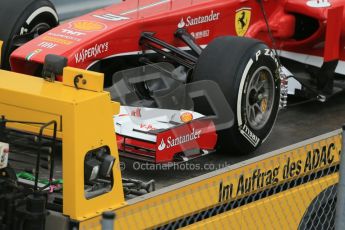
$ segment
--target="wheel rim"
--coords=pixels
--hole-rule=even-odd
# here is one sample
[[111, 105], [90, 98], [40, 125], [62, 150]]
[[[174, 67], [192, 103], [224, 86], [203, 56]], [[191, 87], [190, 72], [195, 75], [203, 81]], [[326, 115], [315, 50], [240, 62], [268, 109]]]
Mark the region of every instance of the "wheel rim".
[[269, 68], [265, 67], [261, 67], [254, 73], [248, 85], [247, 93], [246, 98], [246, 107], [245, 105], [246, 110], [247, 120], [251, 129], [258, 130], [265, 126], [269, 119], [271, 115], [275, 99], [275, 87], [273, 75]]

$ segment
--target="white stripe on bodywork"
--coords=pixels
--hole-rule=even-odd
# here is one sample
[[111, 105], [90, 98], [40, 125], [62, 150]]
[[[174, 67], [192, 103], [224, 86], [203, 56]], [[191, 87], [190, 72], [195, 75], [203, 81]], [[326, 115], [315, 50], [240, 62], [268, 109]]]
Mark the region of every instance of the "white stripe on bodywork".
[[[139, 107], [125, 106], [120, 106], [120, 114], [113, 116], [114, 120], [115, 128], [116, 133], [120, 135], [138, 139], [152, 142], [156, 142], [158, 136], [147, 133], [150, 130], [145, 127], [149, 126], [154, 129], [168, 130], [173, 128], [184, 123], [181, 120], [181, 115], [185, 113], [190, 113], [193, 120], [201, 118], [205, 116], [201, 114], [194, 111], [184, 110], [177, 110], [154, 108]], [[131, 114], [136, 111], [140, 111], [137, 116]]]
[[[314, 66], [320, 68], [321, 68], [324, 63], [324, 61], [323, 57], [316, 56], [312, 55], [307, 55], [293, 52], [285, 51], [280, 51], [282, 50], [278, 51], [279, 55], [279, 56], [302, 63]], [[335, 70], [335, 73], [343, 75], [345, 75], [345, 61], [339, 61], [337, 66]]]
[[243, 123], [241, 113], [242, 95], [242, 93], [243, 89], [247, 74], [248, 74], [249, 70], [254, 62], [252, 59], [250, 59], [244, 71], [242, 76], [238, 93], [237, 111], [237, 114], [238, 126], [241, 126]]
[[321, 68], [324, 62], [324, 61], [323, 57], [316, 56], [312, 55], [309, 55], [298, 53], [287, 51], [283, 51], [279, 50], [277, 51], [279, 56], [302, 63]]
[[136, 9], [130, 10], [122, 13], [119, 15], [125, 15], [140, 11], [146, 9], [150, 8], [166, 3], [172, 1], [170, 0], [161, 0], [161, 1], [144, 6], [140, 7], [139, 7]]
[[345, 61], [339, 61], [339, 62], [336, 68], [335, 72], [339, 74], [345, 75]]

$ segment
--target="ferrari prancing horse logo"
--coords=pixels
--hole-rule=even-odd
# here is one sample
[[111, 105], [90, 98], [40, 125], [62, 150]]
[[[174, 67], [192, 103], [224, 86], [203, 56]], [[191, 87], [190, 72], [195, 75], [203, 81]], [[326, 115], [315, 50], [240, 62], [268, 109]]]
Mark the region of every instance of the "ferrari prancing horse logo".
[[235, 29], [238, 37], [239, 36], [244, 36], [246, 33], [249, 27], [251, 16], [251, 8], [241, 8], [236, 11], [235, 20]]

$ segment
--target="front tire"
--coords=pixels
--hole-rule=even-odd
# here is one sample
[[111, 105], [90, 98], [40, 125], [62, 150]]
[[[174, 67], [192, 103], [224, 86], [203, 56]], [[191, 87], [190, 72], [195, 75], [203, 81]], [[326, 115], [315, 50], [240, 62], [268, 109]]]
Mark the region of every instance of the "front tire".
[[255, 151], [268, 136], [272, 129], [276, 119], [279, 107], [280, 95], [280, 80], [278, 72], [278, 65], [274, 54], [265, 44], [257, 40], [240, 37], [220, 37], [211, 42], [204, 50], [199, 59], [193, 74], [193, 81], [209, 79], [218, 83], [229, 104], [233, 110], [235, 115], [235, 122], [233, 127], [229, 129], [219, 131], [218, 146], [224, 151], [230, 151], [241, 154], [245, 154]]
[[58, 25], [59, 21], [56, 11], [53, 5], [50, 1], [46, 0], [1, 0], [0, 7], [0, 40], [4, 41], [1, 56], [1, 68], [10, 70], [9, 58], [10, 54], [14, 51], [16, 47], [13, 42], [13, 38], [18, 35], [23, 35], [27, 33], [37, 33], [37, 36], [54, 27]]

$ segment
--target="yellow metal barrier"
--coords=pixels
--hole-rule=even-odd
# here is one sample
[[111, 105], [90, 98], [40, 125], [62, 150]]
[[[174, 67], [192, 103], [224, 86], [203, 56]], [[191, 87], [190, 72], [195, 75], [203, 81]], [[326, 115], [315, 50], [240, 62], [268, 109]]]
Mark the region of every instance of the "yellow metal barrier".
[[[62, 157], [63, 161], [63, 179], [64, 183], [63, 194], [63, 214], [68, 216], [73, 219], [81, 221], [98, 215], [104, 211], [118, 208], [124, 204], [124, 197], [122, 187], [121, 173], [118, 167], [113, 167], [114, 185], [111, 191], [105, 194], [92, 199], [86, 200], [84, 193], [84, 159], [87, 152], [102, 146], [109, 146], [111, 153], [115, 158], [118, 164], [119, 159], [116, 142], [113, 120], [114, 113], [119, 110], [119, 104], [111, 101], [109, 93], [105, 92], [97, 92], [86, 90], [79, 90], [73, 87], [67, 86], [59, 82], [51, 83], [39, 78], [0, 70], [0, 115], [4, 115], [7, 119], [43, 122], [47, 122], [55, 119], [59, 123], [58, 137], [62, 139], [63, 153]], [[39, 132], [37, 126], [19, 124], [11, 127], [30, 132]], [[64, 74], [68, 75], [85, 74], [84, 70], [79, 72], [74, 69], [65, 68]], [[49, 130], [44, 134], [51, 135], [51, 130]], [[93, 73], [88, 72], [88, 77], [91, 77]], [[99, 74], [96, 74], [95, 78], [99, 79]]]
[[[341, 148], [341, 139], [340, 130], [332, 133], [303, 142], [285, 149], [266, 154], [232, 166], [181, 183], [133, 200], [127, 205], [115, 210], [116, 216], [115, 229], [142, 229], [166, 226], [178, 226], [182, 223], [190, 223], [193, 228], [201, 227], [214, 228], [220, 227], [228, 229], [237, 229], [266, 228], [271, 225], [273, 229], [296, 229], [308, 207], [316, 196], [326, 188], [335, 184], [338, 180], [337, 169]], [[80, 228], [91, 229], [99, 224], [100, 216], [80, 223]], [[212, 217], [202, 219], [208, 212]], [[245, 203], [252, 198], [255, 202]], [[255, 201], [254, 196], [259, 197]]]

